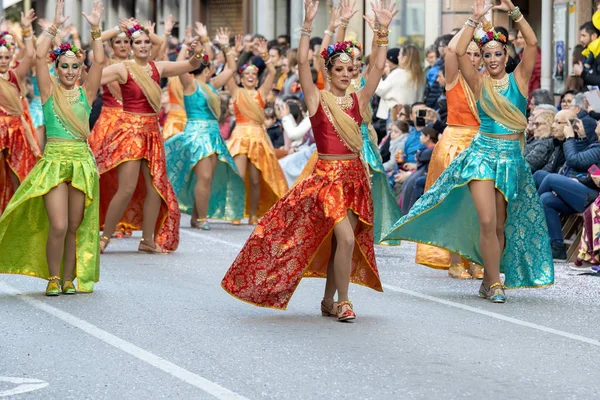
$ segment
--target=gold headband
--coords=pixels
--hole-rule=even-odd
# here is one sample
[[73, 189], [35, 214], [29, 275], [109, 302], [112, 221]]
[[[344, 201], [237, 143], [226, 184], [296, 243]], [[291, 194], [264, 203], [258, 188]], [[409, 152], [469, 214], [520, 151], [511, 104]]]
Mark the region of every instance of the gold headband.
[[60, 54], [70, 58], [75, 58], [77, 57], [76, 53], [72, 52], [74, 51], [69, 50], [67, 51], [63, 54]]
[[128, 35], [124, 32], [120, 32], [116, 37], [117, 38], [126, 38], [127, 36]]
[[345, 53], [341, 53], [340, 57], [339, 55], [339, 60], [343, 63], [349, 63], [351, 60], [350, 56], [347, 53], [343, 52]]
[[10, 50], [5, 46], [0, 46], [0, 52], [10, 52]]
[[482, 47], [489, 47], [490, 49], [494, 49], [499, 46], [503, 44], [502, 43], [495, 40], [492, 40], [488, 42]]
[[138, 30], [134, 32], [131, 35], [131, 37], [134, 39], [136, 39], [141, 36], [142, 33], [145, 33], [141, 30]]
[[479, 51], [479, 47], [476, 42], [472, 41], [471, 41], [468, 46], [468, 50], [473, 51]]

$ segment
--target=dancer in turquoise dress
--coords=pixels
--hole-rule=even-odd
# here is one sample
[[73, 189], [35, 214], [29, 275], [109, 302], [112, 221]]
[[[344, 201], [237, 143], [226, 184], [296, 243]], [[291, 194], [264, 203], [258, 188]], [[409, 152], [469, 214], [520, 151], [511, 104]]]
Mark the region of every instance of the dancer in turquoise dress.
[[33, 97], [30, 103], [29, 108], [33, 123], [34, 128], [38, 129], [40, 127], [44, 126], [44, 119], [42, 106], [39, 89], [37, 82], [37, 76], [33, 76], [32, 80], [33, 90]]
[[[489, 29], [487, 35], [478, 40], [487, 74], [480, 75], [465, 55], [467, 47], [480, 20], [492, 6], [485, 6], [485, 0], [476, 0], [473, 15], [467, 22], [457, 48], [461, 71], [477, 99], [477, 106], [481, 122], [480, 130], [469, 147], [455, 159], [433, 185], [387, 235], [385, 239], [402, 239], [429, 244], [448, 249], [484, 267], [484, 278], [479, 294], [495, 303], [503, 303], [505, 299], [504, 288], [539, 287], [550, 285], [554, 282], [554, 270], [549, 237], [542, 207], [530, 170], [522, 154], [523, 132], [526, 126], [527, 87], [536, 61], [537, 41], [535, 34], [518, 9], [508, 0], [503, 0], [494, 9], [507, 11], [526, 40], [522, 61], [513, 73], [506, 75], [505, 66], [507, 55], [505, 46], [507, 38], [486, 24], [483, 29]], [[500, 280], [500, 271], [505, 273], [504, 287]]]
[[[172, 137], [165, 142], [167, 173], [178, 199], [181, 211], [192, 215], [191, 226], [203, 230], [211, 230], [207, 219], [222, 219], [234, 221], [242, 219], [244, 215], [245, 199], [245, 186], [227, 147], [220, 134], [218, 120], [220, 113], [220, 99], [214, 87], [221, 87], [232, 77], [235, 70], [235, 61], [234, 54], [228, 45], [229, 37], [229, 30], [219, 30], [218, 38], [227, 56], [227, 66], [218, 76], [212, 79], [212, 86], [209, 82], [215, 71], [215, 67], [201, 48], [196, 49], [196, 56], [203, 59], [201, 67], [193, 72], [194, 77], [184, 74], [179, 77], [184, 88], [184, 103], [187, 116], [187, 120], [184, 131]], [[183, 45], [181, 53], [185, 58], [187, 45]]]

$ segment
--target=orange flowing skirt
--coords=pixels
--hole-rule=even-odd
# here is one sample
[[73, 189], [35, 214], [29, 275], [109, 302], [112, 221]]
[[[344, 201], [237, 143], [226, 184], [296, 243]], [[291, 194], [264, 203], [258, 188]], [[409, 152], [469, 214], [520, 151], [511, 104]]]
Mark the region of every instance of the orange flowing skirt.
[[102, 149], [100, 148], [110, 145], [112, 138], [112, 134], [120, 123], [121, 116], [123, 115], [123, 108], [103, 107], [100, 114], [88, 138], [88, 142], [93, 153], [96, 154]]
[[[108, 207], [118, 188], [117, 171], [116, 167], [125, 162], [137, 160], [145, 160], [150, 170], [153, 186], [161, 197], [162, 202], [155, 229], [155, 242], [168, 251], [175, 251], [179, 242], [180, 212], [176, 196], [166, 174], [165, 152], [156, 116], [139, 115], [123, 112], [115, 130], [105, 138], [102, 145], [94, 153], [100, 174], [100, 222], [103, 227]], [[146, 189], [143, 177], [140, 173], [134, 194], [116, 229], [125, 230], [141, 230], [143, 219], [143, 205], [146, 194]]]
[[349, 209], [359, 217], [355, 233], [355, 243], [352, 261], [351, 282], [382, 291], [374, 253], [373, 208], [369, 184], [362, 161], [358, 158], [351, 160], [319, 160], [312, 175], [295, 186], [265, 214], [222, 280], [222, 287], [235, 297], [258, 306], [285, 309], [295, 290], [303, 277], [326, 277], [328, 262], [331, 256], [333, 228], [346, 217]]
[[165, 141], [171, 137], [183, 131], [187, 120], [187, 116], [185, 110], [172, 110], [169, 111], [165, 120], [163, 129], [162, 133], [163, 141]]
[[[258, 125], [250, 124], [238, 124], [234, 130], [227, 144], [232, 157], [242, 154], [247, 155], [250, 162], [261, 172], [260, 193], [260, 198], [257, 210], [257, 216], [261, 217], [282, 197], [287, 193], [288, 189], [287, 181], [278, 161], [273, 147], [263, 127]], [[246, 187], [246, 198], [245, 217], [249, 216], [250, 204], [250, 192], [249, 169], [248, 167], [244, 178]]]
[[13, 188], [12, 182], [10, 175], [11, 170], [18, 178], [21, 183], [37, 163], [37, 159], [26, 137], [25, 129], [21, 117], [15, 116], [0, 116], [0, 214], [2, 214], [8, 203], [13, 195], [16, 188]]
[[[463, 127], [450, 125], [444, 131], [441, 139], [436, 145], [432, 154], [427, 176], [425, 192], [431, 187], [452, 161], [463, 151], [470, 146], [471, 142], [478, 131], [478, 127]], [[450, 251], [437, 247], [421, 243], [417, 245], [417, 250], [415, 262], [424, 265], [437, 269], [449, 269], [451, 265], [451, 256]], [[468, 267], [470, 261], [463, 259], [463, 264]]]

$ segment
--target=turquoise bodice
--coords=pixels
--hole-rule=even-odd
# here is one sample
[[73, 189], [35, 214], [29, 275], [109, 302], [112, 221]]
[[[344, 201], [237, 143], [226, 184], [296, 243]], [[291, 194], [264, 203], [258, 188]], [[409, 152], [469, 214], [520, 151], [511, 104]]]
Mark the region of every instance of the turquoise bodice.
[[34, 97], [40, 97], [39, 86], [38, 88], [37, 77], [35, 76], [32, 77], [33, 93]]
[[[202, 90], [198, 84], [196, 84], [196, 90], [193, 94], [189, 95], [184, 95], [184, 103], [187, 116], [187, 119], [208, 120], [217, 120], [211, 111], [209, 107], [205, 96]], [[211, 84], [207, 84], [214, 93], [216, 93], [215, 89]]]
[[[500, 92], [501, 95], [505, 97], [521, 111], [525, 116], [526, 112], [528, 99], [522, 94], [512, 73], [509, 76], [508, 88]], [[480, 131], [485, 133], [498, 135], [513, 134], [517, 132], [511, 130], [497, 122], [483, 111], [478, 100], [477, 103], [477, 107], [481, 123], [480, 127]]]

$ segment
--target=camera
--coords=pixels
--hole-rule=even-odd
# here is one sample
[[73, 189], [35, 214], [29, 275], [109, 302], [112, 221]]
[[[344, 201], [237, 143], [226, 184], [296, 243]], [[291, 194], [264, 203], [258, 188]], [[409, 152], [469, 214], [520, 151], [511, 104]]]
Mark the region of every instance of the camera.
[[422, 109], [418, 110], [418, 112], [417, 117], [421, 118], [425, 118], [427, 115], [427, 110], [423, 109]]

